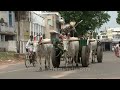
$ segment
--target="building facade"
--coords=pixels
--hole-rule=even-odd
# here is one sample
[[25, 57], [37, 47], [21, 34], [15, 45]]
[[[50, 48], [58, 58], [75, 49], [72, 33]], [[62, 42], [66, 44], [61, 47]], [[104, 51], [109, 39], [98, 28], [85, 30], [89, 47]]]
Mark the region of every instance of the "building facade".
[[112, 42], [114, 43], [118, 43], [120, 40], [120, 28], [110, 28], [110, 29], [112, 33]]
[[0, 11], [0, 41], [5, 41], [12, 40], [16, 40], [16, 36], [15, 23], [15, 13], [12, 11]]
[[103, 50], [107, 51], [106, 50], [106, 49], [110, 51], [112, 51], [112, 46], [116, 44], [120, 41], [120, 28], [118, 27], [116, 28], [109, 28], [104, 31], [97, 36], [101, 37], [98, 39], [102, 42]]
[[111, 33], [109, 37], [109, 33], [106, 32], [108, 31], [103, 31], [101, 32], [97, 35], [97, 40], [98, 40], [102, 43], [102, 47], [103, 51], [112, 51], [112, 44]]
[[15, 12], [13, 11], [0, 11], [0, 51], [15, 51], [16, 53], [16, 36], [15, 21]]
[[45, 28], [46, 26], [45, 33], [45, 38], [50, 38], [50, 32], [53, 30], [57, 31], [59, 33], [61, 28], [61, 24], [59, 20], [60, 20], [61, 16], [58, 12], [41, 12], [41, 13], [45, 18]]
[[[44, 37], [45, 33], [45, 28], [46, 30], [45, 23], [45, 18], [43, 14], [42, 16], [40, 12], [42, 11], [31, 11], [30, 14], [30, 19], [31, 17], [30, 22], [30, 34], [29, 32], [30, 35], [33, 34], [33, 36], [38, 35], [39, 34], [39, 35], [43, 35]], [[37, 40], [39, 37], [40, 36], [38, 36]]]
[[[19, 21], [17, 19], [16, 23], [17, 37], [18, 45], [17, 43], [18, 51], [18, 52], [23, 53], [25, 53], [25, 46], [31, 34], [32, 35], [34, 36], [40, 34], [44, 35], [45, 33], [45, 26], [44, 22], [45, 24], [45, 19], [40, 13], [40, 11], [24, 11], [22, 15], [20, 13], [20, 16], [24, 15], [22, 18], [18, 17], [20, 18]], [[39, 36], [36, 38], [39, 39]], [[17, 16], [19, 16], [18, 13]]]

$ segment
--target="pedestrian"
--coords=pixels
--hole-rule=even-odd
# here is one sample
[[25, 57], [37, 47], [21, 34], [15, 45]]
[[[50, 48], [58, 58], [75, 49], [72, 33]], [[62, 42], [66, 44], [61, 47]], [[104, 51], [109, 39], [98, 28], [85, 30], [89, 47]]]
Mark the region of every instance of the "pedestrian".
[[119, 42], [115, 47], [115, 55], [118, 57], [120, 57], [120, 40]]
[[112, 45], [112, 52], [114, 52], [115, 47], [116, 46]]

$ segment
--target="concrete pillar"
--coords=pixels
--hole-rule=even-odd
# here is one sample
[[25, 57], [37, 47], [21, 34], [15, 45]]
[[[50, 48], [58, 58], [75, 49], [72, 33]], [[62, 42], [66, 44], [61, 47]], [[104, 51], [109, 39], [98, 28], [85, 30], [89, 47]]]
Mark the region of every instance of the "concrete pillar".
[[35, 24], [35, 36], [37, 33], [37, 24]]
[[21, 40], [20, 43], [20, 51], [19, 51], [21, 54]]
[[102, 41], [102, 48], [104, 52], [104, 43]]
[[5, 35], [3, 35], [3, 41], [5, 41]]
[[25, 53], [25, 42], [23, 42], [23, 53]]
[[105, 51], [105, 42], [103, 42], [103, 51]]
[[31, 25], [31, 21], [30, 23], [30, 31], [29, 35], [31, 35], [31, 27], [32, 29]]
[[0, 36], [0, 42], [1, 40], [1, 34]]
[[33, 32], [33, 37], [34, 35], [34, 31], [35, 33], [34, 28], [34, 22], [33, 24], [33, 30], [32, 28]]
[[102, 42], [102, 47], [103, 51], [105, 51], [104, 46], [104, 42]]
[[34, 24], [34, 33], [35, 31], [34, 35], [35, 37], [36, 33], [36, 24]]
[[41, 29], [42, 29], [40, 24], [40, 33], [42, 34], [42, 30]]
[[110, 51], [112, 51], [112, 43], [110, 41]]
[[104, 51], [106, 51], [106, 50], [105, 46], [106, 42], [104, 42]]
[[[38, 25], [38, 34], [40, 34], [40, 25]], [[41, 36], [38, 36], [38, 41], [40, 37]]]

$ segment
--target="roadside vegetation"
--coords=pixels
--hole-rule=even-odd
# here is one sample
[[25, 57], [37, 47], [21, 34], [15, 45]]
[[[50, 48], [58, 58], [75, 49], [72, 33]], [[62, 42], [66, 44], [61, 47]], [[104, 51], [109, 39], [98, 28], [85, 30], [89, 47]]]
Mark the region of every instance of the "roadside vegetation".
[[11, 60], [19, 60], [23, 59], [24, 55], [20, 55], [20, 56], [14, 52], [0, 52], [0, 61]]

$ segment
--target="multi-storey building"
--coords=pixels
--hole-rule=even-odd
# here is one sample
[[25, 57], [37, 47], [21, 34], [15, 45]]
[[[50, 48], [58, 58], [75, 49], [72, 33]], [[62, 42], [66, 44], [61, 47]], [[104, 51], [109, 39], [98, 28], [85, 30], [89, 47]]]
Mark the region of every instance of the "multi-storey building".
[[16, 36], [15, 23], [15, 15], [13, 11], [0, 11], [0, 41], [1, 41], [15, 40], [16, 39], [15, 36]]
[[[16, 12], [16, 23], [17, 35], [18, 47], [18, 51], [19, 49], [20, 53], [24, 53], [25, 51], [25, 46], [28, 40], [30, 35], [32, 34], [34, 36], [38, 34], [40, 34], [44, 35], [45, 33], [45, 19], [40, 13], [40, 11], [20, 11]], [[38, 37], [37, 40], [39, 37], [38, 35]]]
[[45, 32], [45, 36], [46, 38], [50, 38], [50, 32], [53, 30], [57, 31], [59, 34], [61, 27], [61, 22], [60, 24], [61, 16], [59, 13], [60, 12], [48, 12], [44, 11], [46, 12], [41, 11], [41, 13], [45, 18], [45, 28], [46, 26]]
[[16, 47], [15, 42], [16, 44], [15, 40], [16, 42], [16, 36], [15, 21], [15, 12], [13, 11], [0, 11], [0, 51], [16, 51]]

